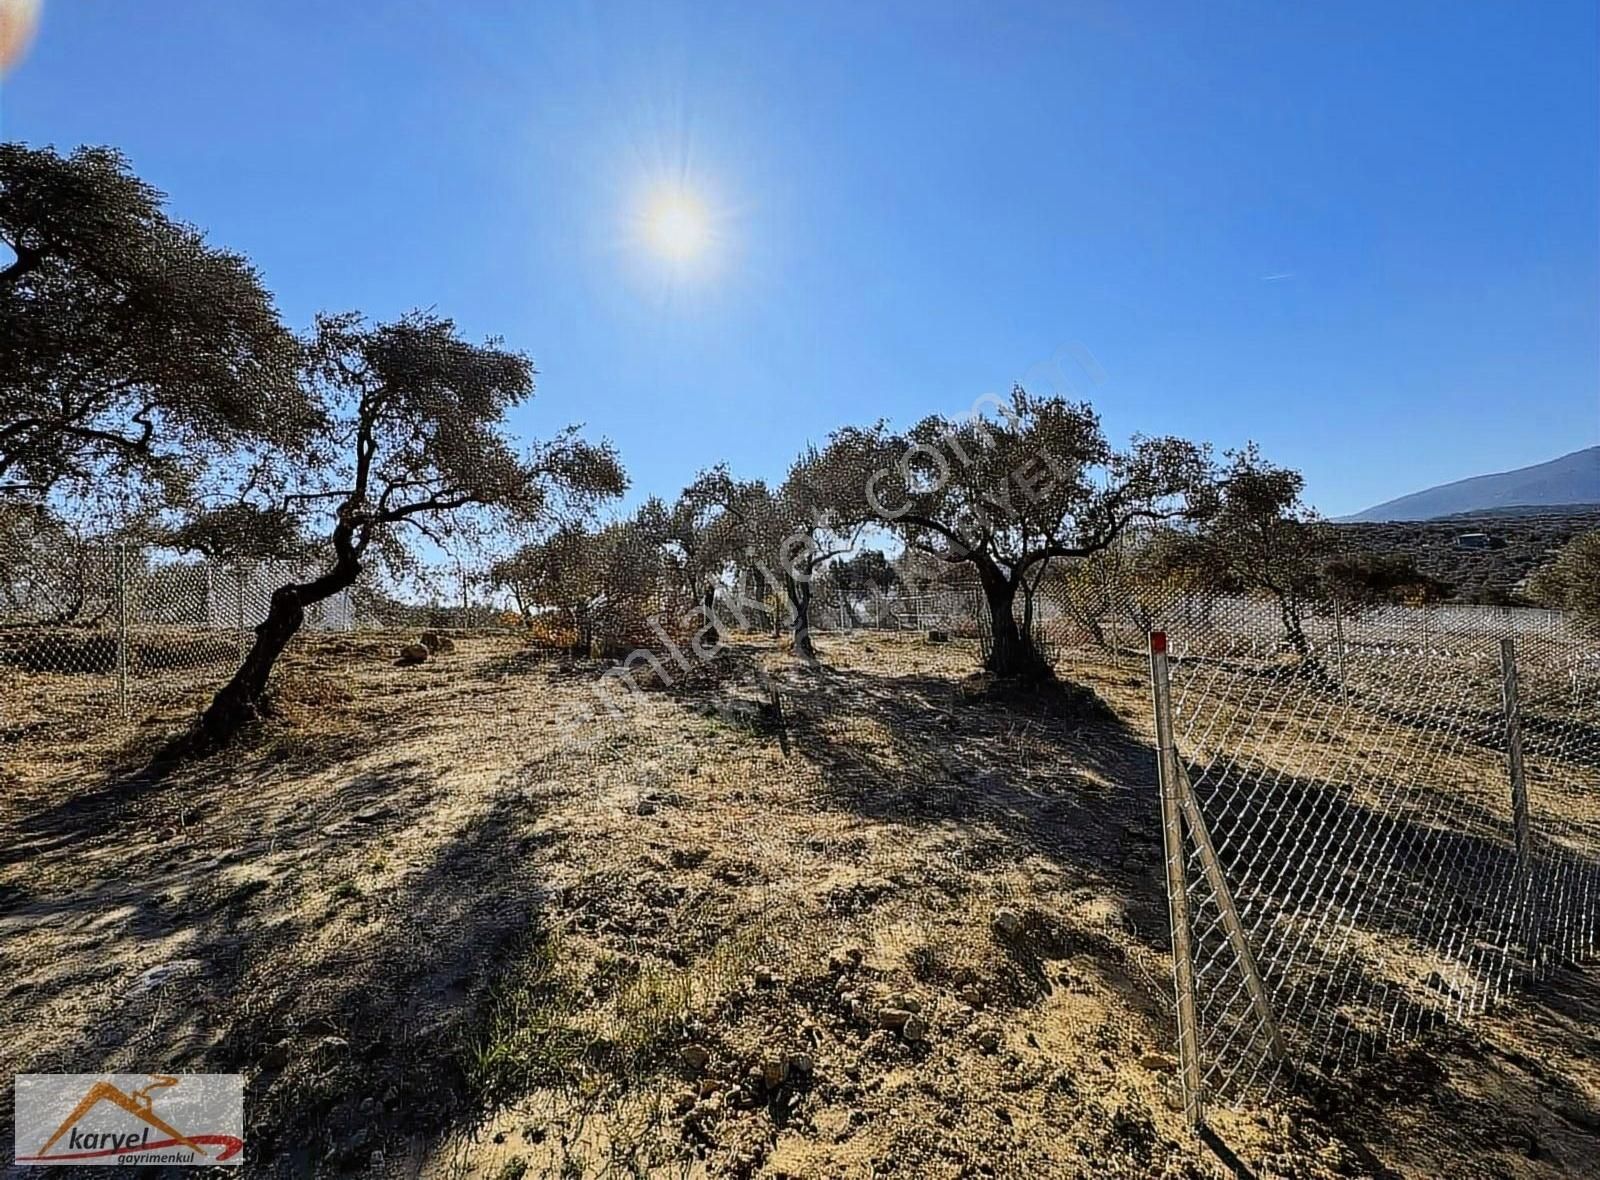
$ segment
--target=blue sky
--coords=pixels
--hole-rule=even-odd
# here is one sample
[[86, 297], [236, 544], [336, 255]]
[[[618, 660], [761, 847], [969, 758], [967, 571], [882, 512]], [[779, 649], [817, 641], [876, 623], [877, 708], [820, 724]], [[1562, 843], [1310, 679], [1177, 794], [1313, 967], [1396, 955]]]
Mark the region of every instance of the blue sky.
[[[46, 0], [38, 42], [0, 90], [0, 133], [33, 143], [118, 145], [182, 216], [258, 263], [290, 323], [303, 327], [317, 309], [358, 308], [378, 317], [434, 306], [475, 336], [497, 334], [534, 355], [541, 390], [516, 425], [534, 434], [574, 420], [619, 444], [640, 493], [672, 493], [699, 468], [726, 458], [740, 474], [778, 476], [800, 445], [841, 424], [960, 410], [1016, 381], [1091, 398], [1112, 435], [1176, 432], [1230, 447], [1254, 437], [1271, 457], [1303, 469], [1315, 505], [1336, 515], [1440, 481], [1537, 462], [1600, 440], [1600, 105], [1594, 3], [1262, 4], [524, 4], [427, 0], [379, 5]], [[677, 269], [640, 246], [636, 218], [650, 191], [667, 180], [693, 190], [711, 213], [716, 242], [694, 266]]]

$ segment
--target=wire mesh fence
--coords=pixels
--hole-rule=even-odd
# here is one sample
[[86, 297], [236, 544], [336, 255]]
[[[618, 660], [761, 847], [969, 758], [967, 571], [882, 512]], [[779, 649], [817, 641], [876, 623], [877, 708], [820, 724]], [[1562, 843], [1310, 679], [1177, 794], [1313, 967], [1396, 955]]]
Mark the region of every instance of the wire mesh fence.
[[[129, 719], [145, 709], [221, 683], [238, 665], [257, 625], [266, 615], [272, 591], [301, 572], [289, 562], [235, 563], [188, 561], [131, 544], [91, 545], [52, 563], [37, 562], [21, 572], [13, 565], [0, 602], [0, 676], [5, 684], [5, 724], [13, 726], [74, 714], [100, 716], [109, 724]], [[354, 624], [350, 597], [345, 593], [311, 607], [306, 624], [311, 630], [348, 629]]]
[[859, 630], [918, 631], [942, 631], [962, 637], [975, 637], [978, 633], [982, 602], [981, 593], [974, 588], [955, 586], [910, 594], [898, 590], [888, 593], [849, 594], [836, 592], [824, 594], [813, 608], [813, 630], [847, 632]]
[[[1154, 676], [1151, 638], [1163, 636], [1157, 727], [1165, 791], [1182, 1075], [1192, 1118], [1200, 1121], [1204, 1100], [1254, 1097], [1293, 1077], [1329, 1076], [1447, 1020], [1468, 1018], [1566, 962], [1594, 958], [1600, 938], [1600, 638], [1560, 611], [1449, 604], [1344, 603], [1316, 596], [1195, 591], [1136, 578], [1115, 553], [1047, 579], [1014, 605], [1036, 648], [1066, 674], [1107, 662]], [[886, 597], [872, 610], [836, 608], [866, 618], [856, 626], [936, 628], [976, 638], [985, 656], [990, 628], [981, 592], [953, 587], [926, 599]]]
[[[275, 589], [308, 576], [310, 567], [298, 560], [232, 562], [190, 559], [167, 550], [130, 543], [59, 543], [49, 546], [29, 542], [0, 551], [0, 738], [70, 718], [94, 728], [133, 722], [175, 701], [201, 701], [234, 673], [267, 614]], [[499, 625], [508, 618], [505, 606], [460, 566], [418, 566], [399, 579], [367, 579], [307, 608], [301, 635], [379, 629], [414, 635], [421, 629], [480, 629]]]
[[1552, 612], [1386, 607], [1355, 611], [1337, 604], [1145, 591], [1120, 612], [1149, 624], [1167, 831], [1180, 1035], [1191, 1118], [1199, 1119], [1201, 1095], [1238, 1098], [1300, 1072], [1325, 1075], [1445, 1020], [1477, 1014], [1521, 983], [1596, 952], [1600, 876], [1600, 649], [1574, 622]]

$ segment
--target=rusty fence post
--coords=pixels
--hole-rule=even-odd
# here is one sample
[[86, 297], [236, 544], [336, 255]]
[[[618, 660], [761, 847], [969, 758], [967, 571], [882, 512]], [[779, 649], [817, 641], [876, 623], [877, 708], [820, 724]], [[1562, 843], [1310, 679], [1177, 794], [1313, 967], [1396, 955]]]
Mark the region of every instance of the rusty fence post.
[[1174, 968], [1180, 1066], [1185, 1118], [1192, 1130], [1198, 1131], [1204, 1122], [1204, 1097], [1200, 1065], [1193, 956], [1180, 787], [1173, 733], [1166, 635], [1160, 630], [1149, 634], [1149, 652], [1157, 744], [1157, 763]]

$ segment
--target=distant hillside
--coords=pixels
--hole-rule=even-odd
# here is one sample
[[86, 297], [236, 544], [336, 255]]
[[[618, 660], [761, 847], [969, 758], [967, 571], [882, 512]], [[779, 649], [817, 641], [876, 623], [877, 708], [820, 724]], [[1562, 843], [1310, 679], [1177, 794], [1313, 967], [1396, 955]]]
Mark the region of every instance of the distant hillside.
[[[1403, 555], [1411, 559], [1422, 572], [1449, 585], [1457, 601], [1506, 604], [1520, 601], [1517, 586], [1535, 569], [1549, 560], [1562, 545], [1579, 533], [1600, 530], [1600, 506], [1568, 506], [1546, 509], [1505, 509], [1451, 516], [1442, 520], [1374, 523], [1342, 523], [1334, 526], [1350, 550]], [[1462, 546], [1458, 538], [1471, 533], [1487, 533], [1491, 547], [1481, 549]]]
[[1600, 446], [1595, 446], [1543, 463], [1506, 472], [1478, 476], [1438, 486], [1389, 501], [1343, 519], [1348, 522], [1418, 521], [1504, 508], [1600, 505]]

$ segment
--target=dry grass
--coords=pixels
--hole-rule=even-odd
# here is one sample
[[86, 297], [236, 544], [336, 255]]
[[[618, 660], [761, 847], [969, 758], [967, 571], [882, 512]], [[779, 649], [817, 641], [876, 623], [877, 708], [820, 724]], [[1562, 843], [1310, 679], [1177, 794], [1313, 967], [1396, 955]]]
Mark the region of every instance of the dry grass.
[[[273, 715], [243, 751], [152, 779], [137, 761], [195, 709], [183, 700], [130, 736], [91, 726], [16, 735], [0, 814], [7, 1056], [17, 1070], [144, 1068], [239, 1070], [249, 1074], [249, 1149], [263, 1174], [926, 1176], [1224, 1175], [1174, 1113], [1167, 941], [1144, 679], [1126, 661], [1085, 662], [1073, 671], [1108, 711], [1034, 707], [974, 690], [974, 645], [864, 635], [823, 642], [824, 670], [807, 672], [765, 642], [738, 643], [726, 673], [628, 699], [622, 715], [579, 724], [597, 669], [526, 656], [511, 638], [471, 637], [442, 659], [403, 670], [385, 641], [323, 640], [300, 646], [280, 679]], [[1310, 1102], [1292, 1095], [1255, 1114], [1217, 1113], [1218, 1132], [1256, 1175], [1574, 1175], [1600, 1158], [1596, 980], [1572, 970], [1472, 1031], [1449, 1028]], [[755, 709], [762, 670], [781, 684], [790, 756]], [[910, 1000], [927, 1027], [911, 1039], [880, 1024]]]

